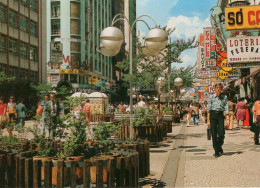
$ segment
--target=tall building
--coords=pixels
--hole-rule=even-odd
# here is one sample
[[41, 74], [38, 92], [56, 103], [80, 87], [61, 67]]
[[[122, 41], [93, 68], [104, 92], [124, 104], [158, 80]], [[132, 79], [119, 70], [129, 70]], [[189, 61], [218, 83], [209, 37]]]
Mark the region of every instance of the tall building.
[[[42, 29], [45, 25], [45, 0], [0, 0], [0, 67], [0, 71], [5, 72], [7, 76], [11, 76], [16, 78], [15, 82], [11, 85], [18, 86], [11, 88], [17, 91], [17, 87], [33, 82], [44, 82], [46, 77], [45, 75], [46, 71], [46, 48], [44, 47], [45, 43], [45, 33]], [[7, 91], [13, 93], [15, 91]]]
[[112, 19], [112, 0], [47, 0], [47, 59], [48, 63], [47, 68], [47, 78], [48, 82], [55, 86], [59, 86], [64, 85], [72, 88], [76, 91], [81, 91], [90, 92], [90, 90], [105, 91], [110, 92], [110, 84], [112, 81], [112, 58], [105, 56], [98, 52], [98, 49], [100, 45], [100, 35], [102, 30], [106, 27], [110, 26]]

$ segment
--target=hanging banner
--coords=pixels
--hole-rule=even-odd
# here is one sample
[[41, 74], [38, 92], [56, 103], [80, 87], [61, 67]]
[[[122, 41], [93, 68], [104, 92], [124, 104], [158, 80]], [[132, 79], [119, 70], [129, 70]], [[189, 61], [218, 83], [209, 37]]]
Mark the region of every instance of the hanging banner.
[[259, 48], [260, 44], [260, 36], [248, 36], [244, 37], [228, 38], [227, 43], [227, 51], [228, 61], [229, 63], [254, 62], [259, 62], [260, 60], [260, 52]]
[[206, 68], [205, 63], [205, 59], [204, 61], [205, 57], [205, 49], [204, 51], [205, 48], [204, 47], [200, 47], [200, 51], [201, 59], [200, 57], [201, 63], [201, 68]]
[[259, 20], [260, 14], [260, 6], [246, 6], [244, 7], [228, 7], [225, 9], [226, 21], [226, 29], [228, 30], [232, 30], [251, 29], [260, 29], [260, 18]]
[[205, 59], [210, 59], [211, 45], [211, 30], [206, 28], [204, 30], [204, 42], [205, 56], [204, 55]]

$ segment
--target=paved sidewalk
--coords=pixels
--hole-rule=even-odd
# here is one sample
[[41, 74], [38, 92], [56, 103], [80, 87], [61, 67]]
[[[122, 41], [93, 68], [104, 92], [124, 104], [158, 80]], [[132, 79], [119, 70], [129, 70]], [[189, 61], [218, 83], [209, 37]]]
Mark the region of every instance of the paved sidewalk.
[[[199, 126], [192, 127], [187, 127], [186, 132], [186, 139], [183, 147], [184, 157], [180, 160], [183, 161], [184, 159], [183, 166], [180, 162], [180, 169], [185, 169], [185, 173], [179, 172], [176, 186], [193, 187], [260, 187], [260, 146], [254, 145], [253, 134], [250, 130], [244, 129], [231, 131], [231, 130], [226, 131], [226, 136], [224, 146], [223, 144], [224, 155], [218, 158], [211, 156], [214, 152], [211, 140], [207, 140], [206, 129], [206, 125], [201, 123]], [[180, 182], [182, 178], [184, 182]]]

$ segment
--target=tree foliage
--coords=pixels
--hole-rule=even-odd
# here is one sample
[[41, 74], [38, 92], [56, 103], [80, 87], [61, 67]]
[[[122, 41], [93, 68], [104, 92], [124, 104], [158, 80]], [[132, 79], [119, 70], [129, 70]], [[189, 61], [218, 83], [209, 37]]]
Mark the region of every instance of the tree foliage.
[[11, 77], [5, 76], [7, 75], [3, 72], [0, 72], [0, 85], [8, 83], [15, 80], [15, 77]]
[[[137, 42], [137, 54], [133, 56], [133, 82], [134, 86], [142, 89], [146, 89], [151, 88], [158, 92], [158, 90], [156, 86], [156, 82], [159, 77], [167, 77], [168, 69], [171, 65], [171, 63], [183, 63], [180, 57], [181, 53], [186, 50], [197, 47], [197, 45], [195, 42], [195, 36], [191, 39], [186, 40], [180, 39], [181, 40], [176, 40], [167, 45], [165, 49], [162, 50], [159, 54], [154, 57], [149, 57], [142, 53], [141, 44]], [[119, 69], [121, 69], [124, 74], [123, 79], [125, 86], [129, 87], [130, 76], [129, 73], [129, 67], [130, 65], [128, 57], [119, 65], [117, 65]], [[189, 71], [191, 68], [183, 69], [180, 69], [180, 73]], [[175, 30], [173, 29], [167, 31], [169, 34]], [[184, 76], [186, 81], [186, 75], [179, 75]], [[187, 87], [191, 84], [187, 84], [186, 83]]]

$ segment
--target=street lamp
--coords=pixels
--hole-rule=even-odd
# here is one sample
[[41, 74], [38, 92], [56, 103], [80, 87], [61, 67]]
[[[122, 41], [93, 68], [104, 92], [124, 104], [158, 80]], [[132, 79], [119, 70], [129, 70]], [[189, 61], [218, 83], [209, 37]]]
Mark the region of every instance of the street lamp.
[[183, 85], [183, 81], [182, 78], [178, 77], [174, 80], [174, 85], [178, 87], [182, 86]]
[[[145, 23], [149, 30], [149, 31], [145, 38], [146, 47], [148, 47], [149, 48], [151, 53], [146, 53], [145, 49], [143, 52], [146, 55], [152, 54], [156, 55], [159, 51], [157, 53], [153, 53], [154, 49], [160, 50], [161, 49], [165, 47], [168, 39], [168, 35], [166, 31], [162, 29], [157, 27], [157, 24], [151, 16], [147, 15], [142, 15], [137, 18], [133, 23], [132, 26], [130, 23], [127, 17], [123, 14], [118, 14], [113, 18], [112, 22], [112, 26], [105, 28], [101, 33], [100, 39], [103, 46], [101, 50], [100, 48], [101, 54], [103, 49], [103, 51], [107, 50], [107, 48], [109, 53], [104, 53], [104, 55], [109, 56], [114, 56], [115, 54], [114, 52], [121, 48], [121, 46], [123, 43], [124, 38], [123, 34], [121, 30], [113, 26], [116, 22], [121, 21], [126, 21], [128, 24], [130, 28], [129, 32], [130, 38], [129, 37], [130, 53], [130, 107], [130, 139], [133, 139], [133, 90], [132, 92], [133, 84], [133, 73], [132, 69], [133, 65], [132, 60], [132, 48], [133, 44], [132, 34], [134, 27], [135, 24], [139, 21]], [[145, 17], [145, 16], [151, 18], [152, 20], [155, 24], [155, 28], [151, 29], [150, 28], [147, 23], [143, 20], [140, 18]], [[124, 18], [120, 18], [120, 16], [122, 17]], [[111, 51], [108, 50], [113, 50]]]

